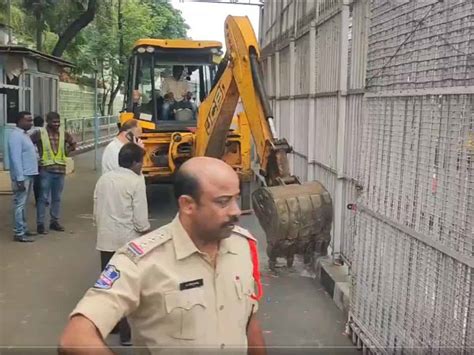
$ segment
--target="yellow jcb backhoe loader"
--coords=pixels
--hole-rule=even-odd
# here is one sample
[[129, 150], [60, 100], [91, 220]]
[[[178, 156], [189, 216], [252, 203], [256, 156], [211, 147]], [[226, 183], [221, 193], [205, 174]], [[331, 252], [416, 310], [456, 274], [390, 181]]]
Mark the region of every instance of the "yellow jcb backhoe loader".
[[138, 119], [143, 130], [142, 138], [146, 151], [143, 173], [149, 183], [172, 181], [173, 174], [185, 160], [195, 156], [208, 156], [223, 159], [237, 171], [241, 179], [242, 209], [249, 208], [253, 175], [251, 167], [251, 137], [253, 137], [254, 151], [259, 160], [260, 172], [266, 182], [252, 193], [253, 209], [267, 236], [267, 251], [272, 269], [275, 265], [277, 257], [286, 257], [288, 266], [293, 265], [294, 254], [303, 254], [306, 263], [311, 261], [314, 251], [325, 253], [329, 242], [332, 219], [332, 202], [329, 193], [319, 182], [300, 183], [298, 179], [290, 173], [287, 155], [292, 150], [284, 138], [277, 138], [271, 108], [265, 92], [261, 68], [259, 47], [252, 27], [247, 17], [229, 16], [225, 22], [226, 54], [222, 57], [222, 43], [211, 41], [141, 39], [136, 42], [130, 59], [124, 110], [119, 117], [121, 123], [133, 118]]

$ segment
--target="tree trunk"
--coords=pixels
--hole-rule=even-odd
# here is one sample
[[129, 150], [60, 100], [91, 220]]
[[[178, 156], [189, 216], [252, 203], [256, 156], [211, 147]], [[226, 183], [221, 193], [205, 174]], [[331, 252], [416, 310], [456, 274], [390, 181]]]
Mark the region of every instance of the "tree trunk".
[[119, 43], [119, 59], [121, 65], [123, 61], [124, 44], [123, 33], [123, 31], [122, 11], [122, 0], [118, 0], [118, 23]]
[[109, 94], [110, 90], [106, 90], [104, 89], [102, 97], [101, 111], [101, 115], [105, 117], [107, 98]]
[[68, 45], [83, 28], [87, 26], [94, 18], [97, 8], [97, 0], [89, 0], [87, 9], [75, 20], [70, 24], [60, 36], [52, 52], [53, 56], [61, 57], [66, 49]]
[[109, 91], [110, 90], [108, 90], [104, 88], [102, 92], [100, 108], [101, 114], [103, 116], [105, 115], [105, 111], [107, 99]]
[[105, 81], [104, 65], [102, 61], [100, 64], [101, 81], [103, 90], [102, 92], [100, 108], [101, 114], [103, 117], [105, 114], [105, 110], [106, 102], [108, 94], [108, 90], [106, 90]]
[[42, 51], [43, 47], [43, 12], [41, 8], [36, 11], [35, 10], [36, 26], [36, 50], [38, 51]]
[[[118, 12], [117, 16], [118, 22], [118, 33], [119, 39], [118, 50], [120, 69], [121, 72], [124, 62], [124, 47], [123, 28], [122, 5], [122, 0], [118, 0]], [[116, 97], [124, 81], [123, 75], [119, 75], [117, 85], [118, 86], [114, 87], [114, 82], [112, 81], [111, 89], [111, 93], [108, 106], [108, 114], [111, 115], [113, 114], [113, 105]]]
[[117, 85], [116, 87], [112, 89], [110, 96], [108, 107], [108, 115], [112, 115], [113, 113], [113, 105], [116, 97], [124, 81], [122, 77], [119, 77], [118, 80]]

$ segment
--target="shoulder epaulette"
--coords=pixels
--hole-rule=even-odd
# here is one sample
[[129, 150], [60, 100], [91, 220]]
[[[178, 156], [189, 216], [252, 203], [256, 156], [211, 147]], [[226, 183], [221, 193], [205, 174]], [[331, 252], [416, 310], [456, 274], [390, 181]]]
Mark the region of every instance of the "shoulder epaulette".
[[166, 242], [172, 238], [171, 234], [164, 228], [160, 228], [145, 235], [131, 241], [126, 244], [120, 251], [130, 258], [135, 264], [142, 258], [153, 250]]
[[247, 238], [250, 251], [250, 255], [253, 267], [253, 271], [252, 272], [253, 276], [256, 286], [256, 293], [252, 294], [251, 298], [257, 301], [259, 301], [263, 295], [263, 289], [262, 285], [259, 264], [259, 258], [258, 253], [257, 240], [253, 237], [249, 231], [239, 226], [235, 226], [233, 230], [234, 233], [240, 236]]
[[255, 237], [247, 230], [239, 226], [234, 226], [233, 231], [236, 234], [240, 236], [242, 236], [249, 239], [256, 241]]

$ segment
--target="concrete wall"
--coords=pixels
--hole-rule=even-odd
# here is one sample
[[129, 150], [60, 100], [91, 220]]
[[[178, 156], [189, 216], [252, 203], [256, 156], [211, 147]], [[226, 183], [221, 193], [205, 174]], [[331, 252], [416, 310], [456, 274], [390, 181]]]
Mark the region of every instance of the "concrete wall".
[[[59, 86], [59, 111], [62, 117], [66, 119], [69, 119], [81, 117], [94, 117], [94, 88], [86, 86], [61, 82]], [[114, 103], [114, 110], [113, 114], [117, 114], [121, 110], [123, 101], [123, 95], [118, 94]], [[102, 90], [99, 88], [99, 103], [101, 102]]]

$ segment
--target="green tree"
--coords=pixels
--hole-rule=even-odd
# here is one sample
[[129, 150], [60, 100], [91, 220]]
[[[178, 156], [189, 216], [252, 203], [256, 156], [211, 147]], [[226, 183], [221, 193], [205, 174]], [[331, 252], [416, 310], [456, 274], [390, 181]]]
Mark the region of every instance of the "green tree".
[[156, 27], [152, 37], [157, 38], [186, 38], [189, 27], [185, 22], [180, 10], [175, 9], [167, 0], [146, 0], [151, 9], [153, 14], [158, 20], [159, 26]]
[[[41, 51], [46, 51], [61, 58], [70, 45], [78, 35], [93, 19], [98, 6], [98, 0], [11, 0], [12, 26], [15, 34], [21, 43], [37, 49]], [[7, 9], [7, 0], [0, 0], [0, 22], [6, 23], [9, 21], [6, 17]]]
[[[55, 56], [61, 57], [66, 49], [73, 39], [77, 36], [80, 31], [93, 21], [95, 14], [97, 10], [97, 0], [87, 0], [87, 6], [84, 6], [83, 11], [71, 22], [68, 25], [60, 34], [57, 42], [51, 54]], [[84, 5], [84, 1], [78, 1]]]
[[[12, 0], [10, 8], [11, 14], [11, 21], [10, 25], [13, 30], [13, 34], [17, 39], [21, 43], [29, 45], [34, 43], [34, 32], [31, 31], [30, 20], [29, 16], [25, 13], [23, 5], [21, 0]], [[9, 20], [7, 13], [7, 0], [0, 0], [0, 23], [7, 24]]]
[[[131, 53], [135, 41], [140, 38], [185, 38], [188, 28], [180, 12], [172, 7], [168, 0], [11, 0], [12, 24], [16, 37], [23, 43], [29, 46], [36, 45], [45, 51], [72, 61], [76, 66], [75, 75], [88, 74], [97, 72], [100, 85], [105, 90], [99, 108], [103, 114], [112, 112], [114, 101], [124, 82], [128, 63], [127, 59]], [[6, 22], [6, 0], [0, 0], [0, 22]]]
[[34, 25], [36, 41], [36, 48], [39, 52], [43, 50], [43, 33], [45, 30], [45, 25], [44, 14], [50, 11], [57, 1], [55, 0], [23, 0], [23, 7], [27, 13], [33, 15], [34, 19]]
[[78, 69], [87, 72], [97, 70], [99, 80], [105, 91], [100, 107], [102, 114], [112, 114], [114, 101], [125, 80], [128, 63], [127, 57], [131, 54], [134, 42], [141, 38], [185, 38], [188, 27], [185, 23], [180, 12], [176, 10], [167, 1], [123, 0], [103, 0], [93, 23], [83, 32], [84, 44], [80, 46], [80, 60]]

